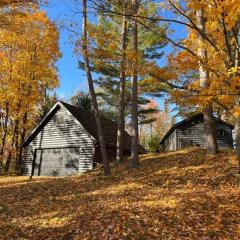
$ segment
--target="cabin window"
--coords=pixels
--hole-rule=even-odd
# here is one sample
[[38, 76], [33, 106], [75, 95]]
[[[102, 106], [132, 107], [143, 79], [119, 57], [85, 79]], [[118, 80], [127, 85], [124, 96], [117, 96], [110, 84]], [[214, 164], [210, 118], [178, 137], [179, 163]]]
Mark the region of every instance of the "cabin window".
[[55, 115], [54, 118], [54, 122], [56, 125], [60, 125], [63, 124], [65, 119], [64, 118], [64, 114], [63, 113], [59, 113]]
[[226, 136], [226, 132], [223, 130], [218, 130], [218, 136], [222, 136], [222, 137]]
[[192, 129], [185, 129], [184, 131], [183, 129], [183, 134], [186, 135], [194, 135], [194, 130]]

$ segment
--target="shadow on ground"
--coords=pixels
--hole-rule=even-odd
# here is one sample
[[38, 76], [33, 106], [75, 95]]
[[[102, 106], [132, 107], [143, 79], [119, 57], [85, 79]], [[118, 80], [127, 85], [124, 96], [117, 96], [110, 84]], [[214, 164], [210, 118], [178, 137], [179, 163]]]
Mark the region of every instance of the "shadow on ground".
[[26, 177], [0, 177], [0, 235], [2, 240], [17, 239], [25, 240], [40, 239], [64, 239], [68, 240], [97, 239], [201, 239], [240, 239], [240, 179], [237, 175], [237, 163], [233, 155], [229, 153], [223, 153], [214, 158], [206, 158], [203, 150], [190, 149], [192, 150], [181, 151], [163, 154], [149, 154], [141, 157], [141, 167], [137, 170], [127, 169], [127, 163], [119, 167], [114, 166], [112, 175], [108, 177], [103, 177], [100, 169], [80, 176], [61, 178], [36, 178], [30, 183]]

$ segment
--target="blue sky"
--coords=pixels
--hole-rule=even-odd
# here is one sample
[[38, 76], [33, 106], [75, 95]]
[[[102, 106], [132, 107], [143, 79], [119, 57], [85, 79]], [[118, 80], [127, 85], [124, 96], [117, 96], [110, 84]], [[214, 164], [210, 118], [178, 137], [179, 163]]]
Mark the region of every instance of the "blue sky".
[[[86, 80], [85, 73], [78, 68], [78, 62], [76, 57], [73, 52], [73, 47], [70, 41], [70, 33], [63, 28], [59, 28], [60, 36], [59, 42], [60, 50], [62, 54], [62, 58], [58, 60], [57, 65], [59, 73], [60, 86], [57, 91], [59, 98], [66, 100], [78, 89], [82, 90], [87, 91], [87, 85]], [[47, 13], [50, 19], [55, 21], [59, 24], [61, 21], [66, 22], [73, 18], [73, 19], [81, 21], [81, 14], [74, 14], [74, 5], [68, 3], [71, 1], [64, 0], [58, 1], [60, 0], [50, 0], [48, 6], [43, 8]]]
[[[60, 35], [60, 39], [59, 43], [62, 54], [62, 58], [57, 62], [57, 66], [59, 71], [59, 76], [60, 86], [57, 90], [57, 93], [60, 99], [66, 100], [78, 89], [85, 91], [89, 90], [88, 89], [86, 80], [86, 76], [84, 72], [78, 68], [78, 62], [76, 57], [73, 52], [73, 47], [71, 43], [69, 38], [71, 34], [63, 28], [59, 28]], [[57, 22], [57, 23], [62, 22], [67, 23], [72, 19], [79, 23], [79, 31], [81, 31], [81, 21], [82, 17], [81, 13], [76, 13], [77, 11], [81, 11], [81, 6], [75, 5], [73, 0], [49, 0], [49, 5], [42, 8], [47, 12], [50, 19]], [[186, 33], [184, 28], [178, 25], [173, 25], [172, 28], [175, 32], [174, 39], [183, 37]], [[165, 52], [165, 57], [172, 50], [171, 46], [167, 46], [164, 50]], [[163, 106], [163, 99], [156, 99], [159, 104], [161, 110]], [[90, 19], [94, 19], [94, 15], [89, 14]], [[164, 14], [169, 15], [169, 12]], [[164, 63], [164, 58], [162, 60]], [[172, 109], [174, 106], [171, 106]]]

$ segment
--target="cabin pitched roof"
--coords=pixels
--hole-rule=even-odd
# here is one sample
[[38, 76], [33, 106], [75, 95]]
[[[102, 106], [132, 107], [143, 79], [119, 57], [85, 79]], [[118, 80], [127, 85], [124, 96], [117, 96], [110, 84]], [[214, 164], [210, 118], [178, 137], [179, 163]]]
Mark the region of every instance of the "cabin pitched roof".
[[[78, 108], [70, 104], [61, 101], [61, 102], [66, 108], [82, 125], [97, 141], [99, 141], [95, 117], [93, 112]], [[114, 146], [116, 146], [117, 138], [117, 123], [113, 121], [108, 119], [102, 115], [101, 116], [102, 125], [103, 129], [104, 137], [106, 144]], [[131, 147], [131, 136], [126, 132], [124, 132], [124, 149], [130, 149]]]
[[[167, 138], [172, 134], [175, 129], [184, 125], [187, 123], [191, 122], [192, 121], [202, 120], [203, 122], [203, 113], [198, 113], [194, 115], [177, 123], [173, 125], [170, 129], [165, 135], [160, 142], [160, 144], [163, 144], [166, 139]], [[234, 129], [234, 126], [231, 124], [222, 120], [222, 119], [215, 117], [214, 116], [215, 120], [215, 121], [220, 122], [225, 125], [229, 126], [230, 127], [233, 129]]]
[[[43, 119], [30, 134], [26, 139], [22, 145], [23, 147], [27, 146], [48, 122], [61, 107], [63, 107], [74, 116], [74, 117], [86, 130], [97, 142], [99, 140], [98, 137], [95, 117], [93, 112], [87, 111], [83, 109], [78, 108], [72, 105], [62, 101], [58, 101], [45, 117]], [[117, 138], [117, 123], [108, 119], [101, 115], [102, 124], [103, 128], [104, 136], [106, 144], [112, 146], [116, 146]], [[131, 146], [131, 136], [126, 132], [124, 132], [124, 146], [123, 146], [125, 150], [130, 150]], [[140, 152], [144, 151], [142, 147], [140, 147]]]

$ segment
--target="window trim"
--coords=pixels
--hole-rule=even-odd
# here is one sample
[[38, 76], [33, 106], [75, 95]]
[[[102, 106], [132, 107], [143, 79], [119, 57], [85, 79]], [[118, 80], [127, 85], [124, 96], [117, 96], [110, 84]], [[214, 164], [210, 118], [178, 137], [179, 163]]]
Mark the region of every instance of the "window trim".
[[194, 129], [183, 129], [182, 131], [183, 135], [192, 135], [190, 136], [194, 135]]

